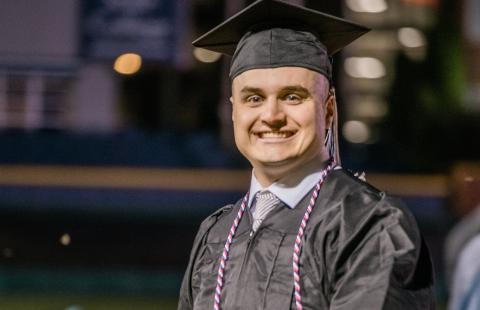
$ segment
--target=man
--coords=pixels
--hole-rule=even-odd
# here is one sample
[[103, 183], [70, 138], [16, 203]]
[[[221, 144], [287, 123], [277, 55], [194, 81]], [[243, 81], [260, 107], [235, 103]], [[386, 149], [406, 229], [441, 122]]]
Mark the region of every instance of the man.
[[330, 55], [367, 31], [364, 27], [315, 11], [274, 0], [259, 0], [195, 41], [194, 45], [233, 55], [230, 71], [235, 142], [239, 150], [249, 161], [253, 168], [250, 190], [241, 201], [218, 210], [203, 222], [196, 237], [181, 290], [178, 309], [272, 309], [433, 309], [432, 269], [428, 253], [412, 216], [403, 205], [350, 174], [341, 168], [336, 138], [336, 105], [331, 73]]

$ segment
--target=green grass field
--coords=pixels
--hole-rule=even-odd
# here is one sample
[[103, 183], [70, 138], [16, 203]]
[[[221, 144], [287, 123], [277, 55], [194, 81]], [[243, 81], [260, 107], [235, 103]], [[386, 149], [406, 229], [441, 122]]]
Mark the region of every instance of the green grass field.
[[110, 296], [80, 296], [50, 295], [23, 295], [0, 295], [0, 309], [5, 310], [171, 310], [176, 309], [177, 304], [177, 300], [172, 298], [138, 297]]

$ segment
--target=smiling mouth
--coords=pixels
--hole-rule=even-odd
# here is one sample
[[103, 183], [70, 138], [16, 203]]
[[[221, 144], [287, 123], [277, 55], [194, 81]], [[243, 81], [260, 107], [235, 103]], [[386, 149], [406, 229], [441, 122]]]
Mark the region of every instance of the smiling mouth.
[[255, 135], [262, 139], [283, 139], [288, 138], [294, 135], [296, 133], [293, 131], [268, 131], [264, 132], [259, 132], [255, 133]]

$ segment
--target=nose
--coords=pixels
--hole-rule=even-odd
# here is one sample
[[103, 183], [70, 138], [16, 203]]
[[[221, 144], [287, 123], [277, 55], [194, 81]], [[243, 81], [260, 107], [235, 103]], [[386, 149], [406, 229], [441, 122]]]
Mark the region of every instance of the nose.
[[278, 102], [276, 98], [269, 98], [265, 104], [264, 104], [262, 113], [261, 118], [262, 123], [270, 127], [275, 128], [280, 128], [286, 124], [286, 116], [284, 112], [280, 102]]

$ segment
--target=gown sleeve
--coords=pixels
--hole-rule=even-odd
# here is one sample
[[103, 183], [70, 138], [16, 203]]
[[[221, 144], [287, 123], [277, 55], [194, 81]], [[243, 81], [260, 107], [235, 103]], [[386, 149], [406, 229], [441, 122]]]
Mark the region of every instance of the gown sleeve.
[[418, 230], [415, 220], [410, 213], [400, 202], [384, 196], [377, 202], [372, 211], [362, 218], [356, 218], [354, 222], [344, 218], [341, 225], [350, 227], [351, 232], [339, 246], [334, 266], [331, 270], [333, 282], [331, 289], [330, 310], [365, 309], [375, 310], [379, 309], [398, 310], [434, 309], [432, 266], [428, 250]]
[[203, 246], [209, 230], [217, 221], [220, 216], [224, 213], [230, 211], [233, 207], [233, 205], [227, 205], [214, 213], [208, 217], [202, 222], [194, 240], [192, 248], [188, 265], [184, 275], [179, 295], [178, 310], [189, 310], [193, 309], [194, 294], [192, 286], [192, 276], [194, 272], [195, 264], [198, 257], [201, 252]]
[[178, 310], [189, 310], [193, 309], [193, 295], [191, 282], [191, 278], [193, 271], [195, 261], [197, 256], [199, 252], [205, 236], [205, 229], [202, 229], [202, 226], [201, 226], [194, 240], [192, 248], [188, 265], [183, 278], [179, 295]]

